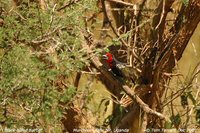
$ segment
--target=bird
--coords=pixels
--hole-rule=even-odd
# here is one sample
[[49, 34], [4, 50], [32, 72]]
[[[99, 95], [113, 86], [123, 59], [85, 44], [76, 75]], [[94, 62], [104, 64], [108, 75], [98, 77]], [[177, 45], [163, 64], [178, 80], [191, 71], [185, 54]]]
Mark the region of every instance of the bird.
[[140, 78], [137, 78], [140, 76], [138, 72], [132, 67], [126, 63], [121, 62], [116, 59], [113, 54], [112, 54], [108, 52], [106, 54], [102, 55], [102, 59], [105, 60], [108, 66], [110, 71], [112, 72], [114, 76], [123, 81], [127, 82], [131, 81], [131, 83], [136, 84], [136, 83], [140, 83]]
[[125, 64], [121, 62], [118, 61], [114, 56], [114, 55], [108, 52], [109, 53], [107, 53], [101, 57], [106, 61], [106, 62], [108, 65], [110, 69], [114, 75], [115, 76], [122, 78], [125, 77], [124, 73], [122, 71], [123, 68], [125, 68]]

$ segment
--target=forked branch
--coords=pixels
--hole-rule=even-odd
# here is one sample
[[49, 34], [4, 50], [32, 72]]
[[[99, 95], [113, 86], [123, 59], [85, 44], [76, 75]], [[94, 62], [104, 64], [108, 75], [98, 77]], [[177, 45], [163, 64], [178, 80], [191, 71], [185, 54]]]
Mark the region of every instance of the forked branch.
[[117, 80], [111, 75], [110, 74], [108, 70], [104, 69], [103, 65], [100, 61], [98, 57], [92, 53], [92, 49], [87, 45], [85, 41], [82, 43], [82, 47], [86, 49], [87, 54], [89, 55], [93, 54], [90, 59], [92, 64], [111, 82], [116, 85], [120, 87], [119, 88], [123, 89], [123, 91], [135, 101], [137, 102], [144, 112], [146, 112], [146, 113], [155, 115], [161, 119], [164, 119], [166, 121], [170, 121], [170, 119], [164, 115], [154, 110], [153, 110], [146, 104], [140, 99], [138, 95], [136, 95], [134, 91], [126, 85], [122, 83]]

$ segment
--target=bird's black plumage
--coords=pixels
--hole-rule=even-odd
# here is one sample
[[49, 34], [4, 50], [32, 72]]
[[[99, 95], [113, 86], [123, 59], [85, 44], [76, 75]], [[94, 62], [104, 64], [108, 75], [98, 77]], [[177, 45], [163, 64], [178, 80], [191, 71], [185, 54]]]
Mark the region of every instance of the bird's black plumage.
[[122, 72], [117, 66], [113, 66], [111, 69], [111, 70], [116, 76], [120, 77], [124, 77], [123, 73]]

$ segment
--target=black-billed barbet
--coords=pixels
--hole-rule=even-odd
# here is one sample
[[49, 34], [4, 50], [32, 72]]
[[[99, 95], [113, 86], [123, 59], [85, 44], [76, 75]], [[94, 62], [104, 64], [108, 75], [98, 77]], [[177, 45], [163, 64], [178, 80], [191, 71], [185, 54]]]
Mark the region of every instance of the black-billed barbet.
[[116, 75], [115, 76], [121, 77], [125, 77], [125, 76], [121, 69], [125, 68], [125, 64], [120, 62], [117, 60], [116, 59], [111, 53], [107, 53], [101, 57], [103, 57], [103, 58], [107, 63], [112, 72]]
[[113, 54], [109, 53], [107, 53], [101, 57], [105, 60], [113, 74], [114, 74], [114, 76], [118, 77], [124, 81], [127, 82], [125, 81], [130, 81], [135, 84], [135, 80], [137, 79], [136, 75], [137, 76], [134, 69], [130, 67], [127, 67], [129, 66], [125, 63], [123, 63], [119, 61], [115, 58]]

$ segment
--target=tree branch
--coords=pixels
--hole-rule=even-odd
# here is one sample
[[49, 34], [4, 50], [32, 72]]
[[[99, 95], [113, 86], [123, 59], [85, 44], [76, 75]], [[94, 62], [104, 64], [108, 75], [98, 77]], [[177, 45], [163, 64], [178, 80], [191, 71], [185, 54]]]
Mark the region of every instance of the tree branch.
[[127, 6], [134, 6], [134, 4], [133, 4], [119, 0], [108, 0], [106, 1], [113, 2]]
[[123, 91], [135, 101], [136, 101], [143, 110], [144, 111], [149, 114], [152, 114], [157, 116], [161, 119], [163, 119], [167, 121], [170, 121], [170, 119], [164, 115], [160, 113], [153, 110], [138, 97], [138, 95], [136, 95], [134, 91], [126, 85], [121, 83], [117, 80], [111, 75], [110, 74], [103, 66], [103, 65], [100, 61], [98, 57], [93, 54], [92, 51], [88, 45], [87, 46], [86, 42], [83, 42], [82, 44], [83, 48], [85, 48], [87, 52], [88, 55], [92, 55], [90, 59], [92, 64], [106, 77], [109, 81], [123, 89]]
[[58, 9], [56, 10], [59, 11], [60, 11], [72, 5], [77, 3], [78, 2], [82, 0], [74, 0], [72, 1], [71, 1], [68, 3], [64, 5]]
[[128, 46], [128, 45], [123, 38], [121, 38], [119, 33], [117, 31], [112, 24], [112, 23], [107, 13], [108, 12], [106, 8], [105, 1], [106, 0], [102, 0], [102, 9], [104, 14], [105, 20], [109, 25], [111, 28], [113, 32], [119, 39], [122, 43], [123, 44], [126, 46]]
[[77, 89], [78, 87], [81, 76], [82, 73], [81, 72], [77, 72], [76, 77], [74, 83], [74, 85]]

